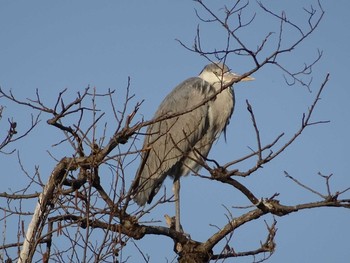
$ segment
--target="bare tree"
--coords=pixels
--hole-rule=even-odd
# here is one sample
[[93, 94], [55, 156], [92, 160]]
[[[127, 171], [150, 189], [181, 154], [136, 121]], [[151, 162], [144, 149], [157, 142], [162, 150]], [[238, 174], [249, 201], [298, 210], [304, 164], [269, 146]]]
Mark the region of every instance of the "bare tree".
[[[16, 122], [10, 119], [8, 132], [4, 134], [0, 147], [2, 151], [17, 139], [26, 140], [26, 135], [38, 125], [40, 115], [47, 119], [47, 124], [57, 129], [62, 135], [55, 146], [65, 145], [71, 147], [60, 160], [52, 156], [56, 163], [47, 182], [43, 182], [39, 170], [33, 175], [28, 174], [28, 187], [11, 193], [1, 193], [0, 197], [7, 202], [1, 209], [4, 213], [0, 220], [5, 226], [11, 220], [18, 222], [16, 241], [4, 241], [1, 247], [8, 261], [29, 262], [40, 259], [46, 262], [50, 260], [61, 262], [67, 261], [128, 262], [128, 256], [122, 254], [125, 245], [131, 242], [143, 257], [145, 262], [149, 262], [146, 252], [138, 248], [136, 241], [150, 235], [159, 235], [172, 239], [179, 262], [206, 262], [235, 257], [253, 257], [253, 261], [267, 260], [275, 250], [275, 242], [277, 218], [307, 209], [323, 207], [350, 208], [350, 199], [341, 198], [349, 188], [332, 192], [330, 187], [332, 176], [319, 175], [325, 180], [327, 193], [320, 193], [285, 172], [286, 176], [306, 191], [311, 191], [319, 197], [318, 201], [287, 205], [278, 201], [278, 193], [261, 199], [251, 190], [236, 179], [247, 177], [261, 169], [262, 165], [271, 162], [299, 138], [304, 130], [328, 121], [313, 121], [313, 114], [330, 76], [326, 74], [315, 95], [314, 100], [301, 118], [300, 126], [295, 128], [295, 134], [289, 138], [282, 133], [269, 142], [262, 142], [260, 135], [260, 126], [250, 102], [245, 101], [255, 135], [256, 146], [249, 154], [221, 165], [218, 160], [202, 159], [200, 164], [205, 168], [196, 175], [204, 180], [217, 181], [236, 189], [249, 200], [251, 206], [243, 208], [240, 216], [234, 216], [228, 208], [227, 224], [218, 226], [216, 232], [203, 241], [191, 239], [189, 228], [185, 233], [175, 231], [172, 217], [166, 216], [168, 227], [162, 226], [159, 222], [141, 223], [145, 216], [153, 212], [155, 208], [174, 199], [164, 194], [149, 207], [141, 208], [134, 204], [130, 187], [134, 174], [126, 174], [126, 167], [138, 159], [140, 151], [136, 142], [142, 138], [142, 128], [154, 123], [188, 113], [188, 110], [144, 122], [139, 112], [143, 102], [134, 102], [128, 81], [125, 98], [122, 103], [114, 100], [116, 92], [110, 90], [104, 94], [97, 93], [95, 89], [87, 88], [71, 100], [66, 100], [66, 89], [59, 93], [55, 105], [49, 105], [42, 100], [38, 90], [33, 99], [21, 99], [11, 92], [0, 88], [0, 98], [21, 105], [38, 113], [37, 117], [33, 117], [28, 130], [17, 136]], [[306, 23], [293, 21], [288, 18], [285, 12], [276, 13], [259, 1], [257, 7], [261, 15], [274, 18], [278, 24], [278, 32], [269, 32], [257, 43], [246, 43], [241, 36], [255, 22], [255, 13], [250, 17], [245, 13], [251, 3], [237, 0], [231, 5], [214, 12], [204, 1], [196, 0], [198, 7], [196, 14], [201, 23], [214, 25], [225, 30], [225, 47], [208, 50], [202, 40], [202, 30], [198, 27], [193, 45], [178, 41], [184, 48], [211, 61], [218, 60], [225, 62], [227, 58], [234, 56], [250, 61], [253, 66], [242, 77], [250, 75], [270, 64], [285, 75], [286, 85], [300, 85], [311, 90], [312, 78], [304, 79], [312, 74], [312, 68], [321, 58], [322, 52], [318, 51], [314, 60], [303, 64], [299, 70], [292, 70], [279, 59], [284, 54], [290, 54], [316, 30], [324, 14], [321, 4], [305, 9]], [[273, 216], [272, 224], [266, 223], [266, 239], [256, 249], [245, 251], [236, 251], [230, 244], [234, 231], [249, 222], [269, 215]], [[238, 164], [250, 159], [254, 165], [245, 170], [237, 169]], [[107, 111], [111, 112], [117, 125], [107, 126], [106, 115]], [[36, 202], [35, 210], [27, 212], [24, 208], [25, 201]], [[293, 42], [286, 42], [284, 36], [291, 33], [296, 36]], [[198, 105], [194, 105], [192, 110], [206, 103], [216, 95]], [[104, 111], [100, 105], [109, 105]]]

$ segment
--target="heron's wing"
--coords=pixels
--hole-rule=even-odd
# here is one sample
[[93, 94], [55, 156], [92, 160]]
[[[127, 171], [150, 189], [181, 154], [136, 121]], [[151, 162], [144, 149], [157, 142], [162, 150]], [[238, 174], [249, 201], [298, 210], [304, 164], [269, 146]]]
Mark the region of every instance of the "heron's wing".
[[[205, 134], [208, 129], [208, 102], [195, 109], [182, 115], [157, 122], [149, 126], [145, 140], [144, 147], [143, 160], [138, 172], [137, 194], [134, 199], [140, 205], [144, 205], [147, 201], [150, 202], [158, 190], [167, 175], [171, 175], [177, 177], [184, 175], [182, 160]], [[159, 107], [155, 115], [155, 119], [164, 116], [171, 116], [172, 114], [181, 112], [192, 108], [196, 105], [198, 105], [214, 93], [214, 88], [207, 82], [199, 78], [190, 78], [179, 85], [165, 98]], [[189, 173], [187, 169], [185, 173]]]

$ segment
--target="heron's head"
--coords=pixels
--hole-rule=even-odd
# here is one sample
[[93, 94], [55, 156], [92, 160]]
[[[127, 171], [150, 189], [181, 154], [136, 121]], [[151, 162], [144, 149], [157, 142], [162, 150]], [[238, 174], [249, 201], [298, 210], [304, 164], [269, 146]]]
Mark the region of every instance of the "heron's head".
[[[230, 71], [228, 67], [222, 63], [211, 63], [204, 67], [204, 68], [200, 74], [199, 77], [208, 82], [212, 85], [219, 84], [220, 86], [225, 85], [231, 82], [235, 79], [240, 79], [241, 75], [231, 72]], [[254, 80], [254, 78], [249, 76], [245, 77], [239, 81], [247, 81]]]

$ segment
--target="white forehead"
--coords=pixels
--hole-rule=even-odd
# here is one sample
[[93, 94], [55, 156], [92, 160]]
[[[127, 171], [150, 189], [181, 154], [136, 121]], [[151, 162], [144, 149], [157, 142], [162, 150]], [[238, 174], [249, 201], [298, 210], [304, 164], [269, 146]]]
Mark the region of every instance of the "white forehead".
[[208, 72], [222, 73], [222, 72], [224, 73], [229, 71], [229, 68], [225, 65], [222, 63], [213, 63], [206, 65], [202, 71], [201, 73]]

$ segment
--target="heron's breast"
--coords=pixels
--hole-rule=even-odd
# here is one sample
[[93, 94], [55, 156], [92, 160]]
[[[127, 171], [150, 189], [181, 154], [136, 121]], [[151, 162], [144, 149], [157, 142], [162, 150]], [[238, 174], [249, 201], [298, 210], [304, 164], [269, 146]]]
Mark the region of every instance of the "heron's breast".
[[225, 90], [221, 93], [217, 95], [216, 99], [211, 102], [209, 106], [209, 120], [210, 132], [212, 132], [215, 137], [219, 135], [223, 130], [227, 124], [230, 117], [232, 113], [234, 106], [234, 97], [232, 93], [228, 88], [227, 90]]

